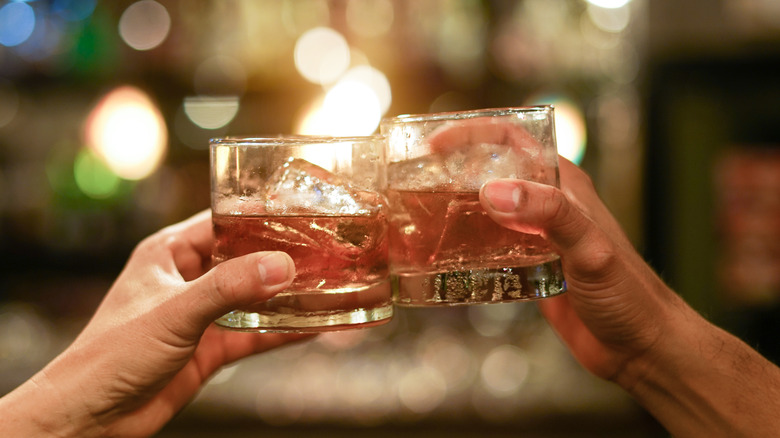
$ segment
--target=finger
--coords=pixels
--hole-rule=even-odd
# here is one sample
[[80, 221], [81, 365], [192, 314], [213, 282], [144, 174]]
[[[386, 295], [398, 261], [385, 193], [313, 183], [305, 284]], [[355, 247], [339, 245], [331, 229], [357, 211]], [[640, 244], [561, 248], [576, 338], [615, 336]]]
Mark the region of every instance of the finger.
[[160, 231], [162, 234], [174, 234], [182, 236], [200, 253], [204, 255], [210, 255], [211, 251], [212, 226], [211, 223], [211, 209], [200, 211], [200, 212], [181, 222], [167, 227]]
[[177, 304], [190, 308], [183, 314], [191, 315], [200, 331], [204, 330], [213, 320], [235, 309], [266, 301], [290, 285], [295, 275], [295, 269], [292, 259], [286, 253], [268, 251], [254, 253], [230, 259], [219, 264], [197, 279], [186, 284], [187, 290], [180, 296]]
[[176, 412], [187, 403], [191, 401], [192, 392], [181, 388], [190, 388], [194, 390], [198, 388], [216, 372], [224, 366], [251, 355], [267, 351], [292, 342], [298, 342], [311, 338], [315, 334], [247, 333], [224, 330], [213, 325], [205, 331], [192, 359], [173, 379], [159, 397], [155, 398], [152, 404], [143, 408], [151, 412], [159, 412], [173, 407], [172, 412]]
[[537, 301], [537, 305], [543, 315], [553, 328], [566, 342], [570, 344], [574, 337], [581, 333], [589, 332], [581, 320], [572, 306], [570, 301], [572, 296], [571, 294], [564, 294], [543, 300]]
[[311, 338], [315, 334], [307, 333], [250, 333], [226, 330], [213, 325], [207, 329], [202, 338], [195, 356], [199, 363], [199, 369], [209, 375], [221, 367], [248, 356], [270, 350], [286, 344]]
[[136, 247], [130, 260], [130, 264], [154, 264], [161, 267], [166, 273], [180, 277], [187, 281], [197, 278], [210, 267], [213, 241], [213, 233], [211, 225], [210, 210], [205, 210], [182, 222], [169, 226], [146, 238]]
[[604, 360], [610, 353], [601, 340], [598, 339], [580, 317], [572, 306], [571, 302], [574, 296], [570, 294], [564, 294], [537, 302], [539, 309], [555, 332], [569, 347], [579, 362], [594, 374], [603, 378], [609, 379], [614, 376], [615, 368], [611, 360]]
[[517, 231], [541, 235], [552, 244], [570, 268], [575, 270], [577, 275], [587, 277], [602, 274], [614, 256], [614, 248], [608, 236], [581, 210], [568, 200], [561, 190], [549, 185], [514, 179], [500, 179], [485, 183], [480, 192], [480, 200], [488, 215], [501, 225]]
[[592, 218], [609, 234], [623, 245], [631, 246], [630, 241], [621, 226], [600, 198], [589, 175], [566, 158], [559, 156], [559, 162], [561, 189], [570, 201], [574, 203], [580, 210], [585, 212]]
[[497, 123], [489, 119], [472, 119], [446, 125], [432, 133], [428, 138], [428, 142], [434, 152], [438, 152], [462, 148], [469, 145], [486, 143], [511, 146], [517, 149], [530, 146], [537, 147], [538, 143], [526, 130], [514, 124], [503, 122]]

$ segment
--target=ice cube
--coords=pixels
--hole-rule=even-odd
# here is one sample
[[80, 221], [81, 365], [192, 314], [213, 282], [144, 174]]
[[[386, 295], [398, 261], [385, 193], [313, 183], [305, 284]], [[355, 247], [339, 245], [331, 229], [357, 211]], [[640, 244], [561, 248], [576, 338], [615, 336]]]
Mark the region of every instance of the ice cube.
[[490, 180], [500, 178], [521, 178], [522, 163], [518, 153], [512, 146], [486, 143], [465, 146], [458, 151], [452, 151], [445, 160], [445, 166], [450, 177], [451, 183], [460, 190], [469, 191], [478, 191], [483, 184]]
[[443, 165], [450, 178], [453, 189], [471, 191], [476, 190], [486, 181], [498, 178], [517, 178], [552, 184], [557, 183], [557, 174], [555, 169], [557, 158], [554, 148], [544, 148], [544, 141], [532, 135], [524, 128], [515, 124], [487, 118], [478, 118], [444, 124], [431, 132], [426, 140], [429, 149], [444, 156]]
[[390, 187], [396, 190], [421, 191], [445, 187], [450, 183], [450, 178], [443, 161], [444, 156], [433, 154], [420, 157], [414, 159], [390, 163], [388, 167], [388, 182]]
[[518, 178], [527, 179], [533, 176], [533, 169], [540, 165], [531, 159], [532, 150], [519, 149], [509, 145], [481, 143], [477, 144], [465, 144], [455, 149], [451, 149], [409, 160], [391, 163], [388, 168], [389, 186], [396, 190], [423, 191], [435, 190], [458, 191], [478, 191], [485, 182], [499, 178]]
[[468, 200], [452, 199], [448, 204], [444, 218], [440, 221], [443, 225], [442, 231], [438, 236], [438, 242], [430, 256], [429, 263], [438, 265], [449, 264], [448, 269], [458, 269], [472, 262], [474, 257], [473, 252], [475, 248], [479, 248], [483, 240], [489, 236], [483, 236], [481, 232], [484, 227], [483, 211], [477, 199]]
[[270, 177], [266, 185], [266, 212], [270, 214], [291, 213], [319, 214], [328, 215], [362, 215], [369, 214], [377, 210], [382, 204], [381, 196], [377, 193], [356, 189], [347, 178], [332, 173], [323, 168], [302, 159], [291, 158]]

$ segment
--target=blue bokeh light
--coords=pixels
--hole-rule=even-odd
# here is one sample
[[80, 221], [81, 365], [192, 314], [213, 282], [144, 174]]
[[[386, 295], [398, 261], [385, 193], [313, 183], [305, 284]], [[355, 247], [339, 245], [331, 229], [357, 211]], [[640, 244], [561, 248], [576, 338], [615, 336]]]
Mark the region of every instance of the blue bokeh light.
[[34, 9], [29, 4], [22, 2], [12, 2], [0, 7], [0, 44], [9, 47], [16, 46], [26, 41], [30, 36], [35, 28], [36, 20]]

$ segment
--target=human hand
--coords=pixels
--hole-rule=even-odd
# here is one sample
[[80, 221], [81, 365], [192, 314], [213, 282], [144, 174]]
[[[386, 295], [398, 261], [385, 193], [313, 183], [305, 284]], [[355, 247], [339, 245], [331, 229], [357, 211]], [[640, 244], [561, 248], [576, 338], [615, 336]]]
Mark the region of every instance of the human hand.
[[560, 158], [561, 189], [528, 181], [514, 180], [497, 180], [485, 183], [480, 194], [482, 205], [493, 219], [504, 226], [518, 231], [542, 235], [560, 254], [568, 289], [567, 294], [538, 301], [541, 311], [581, 364], [597, 376], [614, 381], [629, 392], [676, 437], [742, 437], [775, 436], [780, 424], [776, 413], [780, 406], [777, 395], [780, 391], [780, 370], [739, 339], [712, 325], [690, 307], [655, 274], [634, 249], [617, 222], [597, 196], [589, 177], [572, 163]]
[[[617, 222], [599, 198], [588, 176], [568, 160], [559, 158], [560, 188], [550, 179], [499, 179], [483, 183], [479, 199], [487, 214], [502, 226], [521, 232], [540, 235], [548, 241], [560, 255], [568, 290], [567, 294], [538, 301], [543, 314], [582, 365], [596, 375], [614, 381], [629, 392], [676, 437], [740, 437], [775, 436], [780, 428], [777, 412], [780, 408], [780, 370], [739, 339], [711, 324], [688, 305], [658, 277], [633, 247]], [[434, 132], [429, 141], [435, 153], [486, 142], [511, 146], [514, 152], [533, 151], [540, 146], [521, 128], [482, 119], [473, 120]]]
[[[505, 179], [487, 182], [481, 190], [481, 201], [488, 214], [502, 226], [529, 234], [541, 235], [550, 242], [561, 256], [568, 287], [570, 293], [559, 298], [542, 300], [540, 305], [544, 314], [585, 367], [601, 377], [614, 379], [625, 363], [648, 348], [657, 336], [652, 322], [658, 315], [648, 314], [648, 310], [661, 310], [662, 306], [653, 306], [659, 295], [664, 299], [674, 296], [640, 258], [618, 224], [598, 197], [588, 176], [568, 160], [561, 157], [558, 161], [562, 190], [557, 189], [558, 178]], [[427, 140], [434, 153], [447, 153], [487, 143], [508, 146], [524, 161], [540, 156], [543, 148], [526, 130], [512, 123], [497, 122], [490, 118], [474, 118], [448, 124], [431, 133]], [[631, 292], [639, 285], [647, 285], [640, 290], [651, 290], [646, 295]], [[530, 168], [544, 168], [541, 162]]]
[[32, 436], [45, 433], [55, 433], [59, 436], [149, 436], [156, 432], [192, 399], [207, 379], [224, 365], [249, 355], [270, 349], [302, 337], [298, 335], [245, 333], [223, 330], [211, 324], [215, 319], [233, 309], [267, 300], [290, 284], [294, 276], [295, 268], [289, 256], [280, 252], [258, 252], [226, 261], [209, 270], [212, 239], [210, 212], [203, 212], [188, 220], [162, 230], [146, 239], [137, 246], [124, 269], [85, 328], [72, 345], [34, 377], [0, 401], [0, 436]]
[[[598, 376], [609, 379], [616, 379], [627, 363], [647, 350], [660, 334], [656, 318], [664, 319], [663, 314], [669, 303], [678, 300], [677, 296], [664, 285], [634, 249], [619, 225], [599, 198], [588, 176], [570, 161], [560, 157], [557, 161], [559, 174], [550, 171], [522, 179], [500, 179], [486, 182], [481, 189], [480, 200], [488, 215], [502, 226], [524, 233], [540, 235], [550, 242], [561, 257], [569, 293], [560, 297], [542, 300], [539, 304], [544, 315], [584, 366]], [[445, 154], [486, 143], [507, 146], [523, 160], [531, 160], [542, 155], [542, 145], [527, 131], [516, 124], [485, 118], [473, 118], [445, 125], [431, 133], [427, 140], [433, 152]], [[544, 169], [553, 163], [535, 162], [529, 169]]]
[[584, 367], [602, 378], [616, 380], [629, 362], [643, 355], [660, 337], [664, 328], [661, 322], [669, 319], [669, 309], [682, 301], [658, 277], [635, 250], [617, 222], [599, 198], [588, 175], [571, 162], [561, 157], [559, 163], [562, 189], [522, 180], [498, 180], [489, 182], [482, 187], [480, 199], [488, 214], [501, 225], [522, 232], [540, 235], [550, 242], [560, 255], [567, 283], [568, 294], [540, 301], [539, 305], [544, 315]]

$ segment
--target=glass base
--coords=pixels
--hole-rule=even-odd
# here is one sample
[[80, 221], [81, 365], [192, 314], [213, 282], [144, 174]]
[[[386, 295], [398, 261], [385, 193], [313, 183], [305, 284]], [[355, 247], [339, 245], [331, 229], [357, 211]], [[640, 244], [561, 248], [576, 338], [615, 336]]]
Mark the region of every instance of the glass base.
[[216, 320], [216, 325], [233, 330], [252, 332], [295, 332], [299, 333], [333, 331], [373, 327], [390, 321], [393, 315], [393, 303], [388, 300], [390, 284], [388, 280], [365, 287], [325, 291], [303, 291], [283, 292], [262, 304], [249, 309], [233, 311]]
[[496, 303], [532, 300], [555, 296], [565, 292], [567, 288], [559, 258], [549, 262], [533, 266], [440, 272], [397, 273], [392, 276], [395, 305], [403, 306], [445, 306]]

